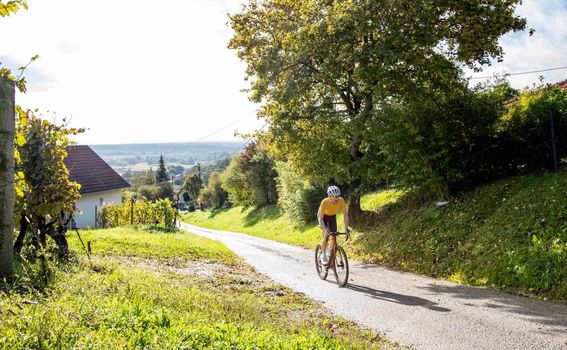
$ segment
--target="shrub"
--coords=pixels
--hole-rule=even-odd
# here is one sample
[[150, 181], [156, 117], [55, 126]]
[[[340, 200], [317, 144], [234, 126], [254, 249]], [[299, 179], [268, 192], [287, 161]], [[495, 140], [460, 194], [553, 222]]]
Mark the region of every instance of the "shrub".
[[131, 224], [159, 224], [165, 227], [172, 227], [174, 224], [175, 211], [169, 198], [159, 200], [152, 202], [142, 198], [134, 202], [128, 201], [121, 204], [111, 204], [103, 206], [100, 210], [97, 217], [99, 227], [110, 227], [123, 226]]
[[277, 186], [279, 198], [278, 202], [286, 215], [296, 224], [300, 226], [304, 226], [315, 219], [320, 202], [326, 195], [324, 190], [312, 185], [306, 181], [296, 172], [292, 168], [287, 162], [276, 162], [276, 168], [278, 173]]
[[249, 145], [243, 153], [233, 158], [229, 166], [221, 175], [223, 189], [228, 192], [231, 203], [238, 205], [253, 205], [257, 208], [276, 203], [278, 194], [276, 184], [277, 171], [274, 168], [274, 162], [263, 148], [254, 143]]
[[211, 173], [207, 187], [202, 191], [199, 197], [199, 201], [210, 207], [215, 208], [221, 208], [228, 199], [228, 194], [222, 187], [221, 177], [218, 172]]

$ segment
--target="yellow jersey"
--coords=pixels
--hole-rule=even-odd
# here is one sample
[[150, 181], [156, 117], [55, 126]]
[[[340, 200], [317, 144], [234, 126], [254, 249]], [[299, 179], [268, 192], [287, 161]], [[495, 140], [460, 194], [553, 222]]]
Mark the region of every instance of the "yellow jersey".
[[337, 202], [335, 203], [337, 204], [332, 204], [329, 198], [327, 196], [321, 203], [319, 208], [319, 212], [324, 215], [331, 216], [332, 216], [337, 214], [339, 210], [346, 210], [346, 204], [343, 198], [339, 197]]

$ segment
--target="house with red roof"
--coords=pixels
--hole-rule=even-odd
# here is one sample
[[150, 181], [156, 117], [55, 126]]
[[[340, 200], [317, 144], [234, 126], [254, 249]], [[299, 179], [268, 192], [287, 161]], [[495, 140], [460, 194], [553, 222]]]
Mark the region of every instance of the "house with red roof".
[[96, 226], [96, 219], [98, 210], [104, 205], [112, 203], [119, 204], [122, 202], [121, 189], [130, 188], [129, 184], [96, 153], [89, 146], [83, 145], [67, 146], [67, 156], [64, 161], [70, 175], [70, 180], [77, 182], [81, 185], [80, 192], [81, 197], [76, 204], [75, 221], [78, 228], [91, 228]]

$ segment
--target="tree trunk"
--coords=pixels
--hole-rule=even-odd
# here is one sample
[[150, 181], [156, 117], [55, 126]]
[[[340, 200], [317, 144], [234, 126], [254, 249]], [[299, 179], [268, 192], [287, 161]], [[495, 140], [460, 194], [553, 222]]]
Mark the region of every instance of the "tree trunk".
[[28, 230], [29, 226], [29, 222], [25, 215], [21, 215], [20, 222], [20, 230], [18, 235], [14, 244], [14, 255], [20, 255], [23, 245], [26, 233]]
[[350, 219], [352, 223], [354, 223], [362, 216], [363, 212], [361, 208], [360, 201], [360, 195], [361, 194], [356, 191], [354, 191], [349, 194], [349, 202], [348, 206], [349, 218]]
[[14, 227], [14, 208], [15, 196], [14, 173], [14, 147], [15, 113], [15, 86], [13, 81], [6, 79], [0, 78], [0, 278], [12, 279], [13, 275], [13, 249]]
[[[360, 203], [360, 192], [361, 182], [360, 177], [354, 178], [349, 185], [349, 203], [348, 207], [349, 217], [352, 223], [356, 222], [363, 214]], [[353, 169], [356, 165], [356, 162], [362, 157], [362, 153], [360, 151], [360, 146], [362, 141], [359, 135], [355, 134], [352, 138], [350, 153], [350, 157], [352, 162]]]
[[51, 229], [47, 231], [47, 234], [54, 240], [58, 247], [58, 257], [61, 259], [67, 259], [69, 255], [69, 250], [68, 243], [66, 238], [66, 234], [67, 230], [65, 225], [59, 224], [55, 230], [53, 225]]

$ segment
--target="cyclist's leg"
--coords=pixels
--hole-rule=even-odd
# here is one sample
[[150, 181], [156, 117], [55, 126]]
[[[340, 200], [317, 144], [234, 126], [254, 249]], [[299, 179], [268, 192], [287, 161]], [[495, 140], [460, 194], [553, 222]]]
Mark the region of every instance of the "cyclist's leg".
[[[336, 217], [335, 215], [331, 216], [324, 215], [323, 218], [323, 222], [330, 232], [336, 232], [337, 230], [337, 226]], [[325, 252], [329, 238], [329, 235], [325, 233], [324, 227], [323, 229], [323, 240], [321, 246], [322, 247], [322, 251]]]

